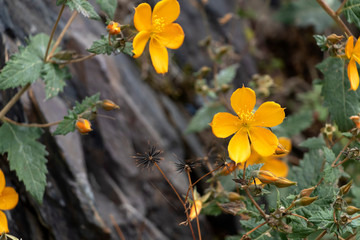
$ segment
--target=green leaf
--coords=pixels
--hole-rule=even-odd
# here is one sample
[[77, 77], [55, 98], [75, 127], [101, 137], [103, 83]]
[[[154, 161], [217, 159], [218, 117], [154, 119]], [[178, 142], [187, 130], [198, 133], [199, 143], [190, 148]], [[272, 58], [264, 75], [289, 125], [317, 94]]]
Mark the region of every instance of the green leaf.
[[67, 4], [71, 10], [75, 10], [82, 14], [84, 16], [91, 19], [100, 20], [100, 18], [99, 16], [94, 9], [94, 7], [86, 0], [69, 0], [66, 2], [66, 6]]
[[125, 44], [123, 48], [121, 48], [121, 52], [132, 57], [134, 56], [133, 50], [133, 46], [132, 42], [125, 42]]
[[217, 75], [216, 78], [219, 86], [226, 84], [230, 84], [232, 82], [236, 75], [236, 72], [239, 66], [237, 63], [226, 68], [221, 70]]
[[46, 183], [46, 175], [47, 171], [46, 164], [47, 161], [45, 157], [48, 154], [44, 145], [36, 141], [41, 135], [43, 131], [39, 128], [22, 127], [5, 123], [0, 128], [0, 139], [6, 139], [6, 141], [2, 141], [0, 145], [0, 152], [3, 154], [7, 152], [11, 170], [15, 170], [20, 181], [23, 181], [27, 190], [37, 202], [41, 203], [45, 189]]
[[58, 65], [50, 63], [46, 63], [43, 68], [43, 79], [46, 85], [45, 89], [46, 93], [46, 99], [48, 99], [57, 95], [58, 95], [58, 93], [63, 91], [64, 86], [66, 85], [65, 80], [65, 79], [69, 78], [69, 74], [66, 68], [59, 68]]
[[186, 130], [186, 133], [199, 132], [208, 127], [212, 120], [215, 114], [219, 112], [223, 112], [226, 111], [225, 107], [217, 102], [213, 102], [200, 108], [191, 120]]
[[112, 46], [109, 45], [109, 43], [108, 38], [102, 35], [100, 40], [94, 41], [91, 47], [86, 51], [97, 54], [104, 54], [111, 55], [114, 50]]
[[359, 29], [360, 27], [360, 0], [348, 0], [342, 10], [342, 11], [346, 17], [346, 18], [349, 23], [354, 23]]
[[101, 9], [108, 15], [110, 19], [114, 19], [114, 15], [117, 7], [117, 0], [96, 0], [96, 1], [100, 6]]
[[322, 94], [324, 98], [324, 104], [328, 107], [330, 115], [337, 125], [340, 131], [345, 132], [353, 127], [353, 123], [349, 118], [350, 116], [355, 115], [359, 112], [359, 98], [357, 92], [350, 90], [350, 85], [345, 67], [345, 61], [339, 58], [329, 57], [316, 67], [324, 74]]
[[93, 112], [96, 111], [96, 104], [99, 100], [100, 94], [98, 93], [90, 97], [86, 97], [81, 103], [77, 102], [76, 103], [75, 107], [71, 110], [68, 111], [68, 115], [64, 117], [64, 120], [60, 122], [58, 126], [54, 132], [53, 135], [65, 135], [70, 132], [73, 132], [75, 129], [75, 125], [79, 115], [89, 110]]
[[50, 38], [48, 35], [41, 33], [29, 38], [29, 43], [28, 47], [31, 52], [36, 54], [40, 59], [44, 59], [46, 52], [47, 46], [50, 39]]
[[302, 131], [306, 129], [312, 125], [313, 119], [312, 112], [305, 109], [295, 114], [289, 116], [285, 118], [284, 122], [280, 125], [273, 128], [272, 129], [276, 134], [277, 135], [282, 136], [291, 137], [298, 134]]
[[338, 168], [333, 168], [331, 165], [335, 159], [336, 157], [332, 150], [326, 147], [324, 147], [323, 150], [325, 158], [326, 164], [325, 163], [323, 174], [324, 182], [331, 184], [332, 184], [336, 183], [338, 178], [340, 177], [340, 173]]
[[327, 41], [327, 37], [323, 35], [316, 35], [312, 36], [314, 37], [318, 46], [320, 47], [321, 51], [326, 51], [328, 50]]
[[[250, 235], [251, 239], [266, 240], [274, 239], [272, 235], [270, 233], [272, 230], [272, 228], [266, 224], [257, 229]], [[248, 220], [240, 220], [240, 222], [241, 226], [245, 228], [248, 232], [249, 231], [256, 227], [264, 222], [263, 220], [259, 221], [257, 221], [252, 218]]]
[[307, 139], [299, 145], [302, 147], [305, 147], [311, 149], [309, 150], [315, 149], [319, 149], [325, 146], [325, 142], [322, 137], [312, 137]]
[[319, 229], [324, 229], [331, 228], [335, 225], [333, 218], [333, 211], [330, 209], [323, 209], [322, 211], [314, 212], [312, 217], [311, 215], [310, 219], [309, 217], [309, 221], [315, 224]]
[[56, 5], [58, 6], [66, 3], [67, 0], [57, 0]]

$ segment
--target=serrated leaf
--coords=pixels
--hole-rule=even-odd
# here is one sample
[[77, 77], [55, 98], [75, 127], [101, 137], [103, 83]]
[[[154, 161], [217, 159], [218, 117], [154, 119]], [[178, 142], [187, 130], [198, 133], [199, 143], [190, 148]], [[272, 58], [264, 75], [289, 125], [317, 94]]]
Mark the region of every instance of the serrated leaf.
[[123, 48], [121, 48], [121, 52], [132, 57], [133, 56], [134, 56], [133, 50], [133, 46], [132, 42], [125, 42], [125, 44]]
[[47, 45], [50, 39], [50, 38], [48, 35], [41, 33], [39, 34], [38, 34], [29, 38], [29, 43], [28, 47], [31, 52], [36, 54], [40, 59], [44, 59], [46, 53]]
[[325, 229], [330, 228], [334, 225], [335, 225], [333, 218], [333, 211], [329, 209], [323, 209], [322, 211], [314, 212], [312, 217], [311, 215], [310, 219], [309, 217], [309, 221], [313, 223], [320, 229]]
[[99, 5], [102, 11], [103, 10], [110, 18], [110, 19], [114, 19], [115, 9], [116, 11], [117, 5], [117, 0], [96, 0], [96, 1]]
[[79, 115], [88, 110], [95, 111], [96, 109], [96, 104], [99, 100], [100, 94], [98, 93], [90, 97], [86, 97], [81, 103], [77, 102], [76, 103], [75, 107], [71, 110], [68, 111], [68, 115], [64, 117], [64, 120], [60, 122], [58, 126], [54, 132], [53, 135], [66, 135], [66, 134], [74, 131], [75, 129], [75, 125]]
[[98, 14], [96, 12], [93, 6], [86, 0], [69, 0], [66, 2], [66, 6], [67, 4], [71, 10], [75, 10], [82, 14], [84, 16], [91, 19], [100, 20], [100, 18]]
[[346, 18], [349, 23], [354, 23], [359, 29], [360, 27], [360, 0], [348, 0], [342, 10], [342, 11], [346, 17]]
[[57, 95], [58, 95], [59, 92], [63, 91], [64, 86], [66, 85], [65, 80], [65, 79], [69, 78], [69, 74], [66, 68], [59, 68], [58, 65], [50, 63], [46, 63], [43, 68], [43, 79], [46, 85], [45, 87], [46, 95], [46, 99], [48, 99]]
[[323, 35], [315, 35], [313, 36], [317, 44], [322, 51], [326, 51], [328, 50], [327, 41], [327, 37]]
[[225, 108], [224, 106], [220, 104], [215, 102], [216, 103], [211, 103], [202, 107], [199, 109], [191, 120], [186, 130], [186, 133], [198, 132], [208, 127], [212, 120], [215, 114], [219, 112], [223, 112], [227, 110]]
[[8, 154], [8, 158], [11, 170], [15, 170], [20, 181], [23, 181], [27, 191], [32, 195], [37, 202], [41, 203], [45, 189], [46, 183], [46, 176], [47, 170], [46, 163], [47, 161], [45, 157], [48, 154], [44, 145], [35, 140], [41, 136], [43, 131], [39, 128], [22, 127], [5, 123], [0, 128], [0, 139], [6, 139], [6, 141], [2, 141], [0, 145], [0, 152], [3, 154], [7, 152]]
[[319, 149], [325, 146], [325, 142], [322, 137], [313, 137], [305, 140], [304, 142], [300, 143], [300, 146], [303, 147], [309, 148], [310, 150], [315, 149]]
[[226, 68], [221, 70], [217, 75], [216, 77], [218, 85], [220, 86], [225, 84], [229, 84], [232, 82], [236, 75], [236, 72], [239, 66], [237, 63]]
[[104, 54], [111, 55], [114, 50], [115, 49], [111, 46], [109, 44], [108, 38], [102, 35], [100, 40], [94, 41], [91, 47], [86, 51], [97, 54]]
[[324, 104], [328, 107], [330, 115], [337, 125], [340, 131], [344, 132], [352, 128], [353, 124], [349, 117], [355, 115], [359, 112], [359, 98], [357, 92], [349, 90], [350, 88], [350, 84], [347, 76], [347, 72], [345, 66], [345, 60], [338, 58], [329, 57], [321, 63], [316, 66], [324, 75], [322, 94], [324, 98]]
[[337, 179], [340, 177], [338, 168], [333, 168], [331, 165], [335, 159], [336, 157], [332, 150], [326, 147], [324, 147], [323, 150], [326, 163], [324, 167], [323, 175], [324, 181], [324, 182], [329, 183], [336, 183]]

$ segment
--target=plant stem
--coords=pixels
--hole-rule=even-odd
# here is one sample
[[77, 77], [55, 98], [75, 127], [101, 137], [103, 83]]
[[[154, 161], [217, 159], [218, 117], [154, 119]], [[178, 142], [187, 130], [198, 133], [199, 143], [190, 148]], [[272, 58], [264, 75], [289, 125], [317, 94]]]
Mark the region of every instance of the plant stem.
[[334, 161], [331, 166], [334, 168], [335, 166], [335, 164], [339, 159], [342, 154], [347, 148], [355, 139], [355, 137], [351, 137], [353, 138], [349, 139], [348, 143], [345, 145], [338, 155]]
[[347, 157], [334, 166], [334, 168], [339, 166], [340, 165], [344, 163], [350, 159], [350, 156], [347, 156]]
[[190, 174], [190, 169], [186, 169], [187, 174], [188, 178], [189, 184], [191, 191], [193, 199], [194, 209], [195, 207], [196, 219], [198, 231], [199, 240], [203, 239], [202, 238], [201, 235], [201, 231], [199, 221], [198, 215], [197, 208], [195, 200], [195, 196], [194, 194], [193, 187]]
[[294, 216], [304, 219], [306, 221], [308, 221], [308, 219], [300, 215], [294, 213], [290, 213], [288, 214]]
[[47, 61], [51, 58], [54, 53], [56, 49], [59, 45], [66, 32], [76, 17], [78, 13], [77, 11], [74, 11], [70, 18], [66, 24], [64, 28], [60, 34], [51, 50], [49, 55], [48, 56], [46, 60]]
[[353, 35], [341, 19], [337, 14], [337, 13], [332, 10], [324, 1], [325, 0], [316, 0], [318, 3], [327, 13], [340, 27], [348, 36], [352, 36]]
[[3, 121], [8, 122], [15, 125], [20, 126], [31, 127], [46, 128], [52, 126], [57, 125], [62, 121], [58, 121], [51, 123], [42, 124], [36, 123], [20, 123], [8, 118], [4, 116], [2, 119]]
[[340, 6], [335, 13], [336, 13], [337, 16], [339, 16], [343, 8], [347, 1], [348, 0], [343, 0], [342, 4]]
[[113, 215], [111, 213], [109, 216], [112, 223], [117, 233], [121, 240], [125, 240], [125, 237], [122, 231], [121, 230], [121, 229], [116, 222]]
[[325, 230], [314, 240], [319, 240], [323, 238], [323, 236], [328, 232]]
[[24, 93], [29, 89], [30, 85], [31, 84], [27, 84], [21, 89], [20, 90], [20, 91], [16, 93], [4, 107], [0, 112], [0, 119], [3, 120], [3, 118], [16, 102], [19, 100], [23, 93]]
[[350, 219], [350, 220], [354, 220], [360, 218], [360, 215], [357, 216]]
[[192, 184], [192, 186], [194, 186], [200, 181], [207, 176], [211, 174], [216, 171], [222, 167], [222, 165], [219, 165], [219, 166], [207, 173], [201, 177]]
[[242, 236], [241, 240], [245, 239], [248, 235], [255, 231], [267, 223], [266, 221], [262, 223], [248, 232]]
[[94, 53], [91, 54], [80, 58], [70, 60], [60, 64], [61, 65], [63, 65], [73, 63], [84, 61], [92, 58], [97, 55]]
[[265, 213], [260, 207], [254, 199], [250, 192], [248, 188], [245, 188], [245, 191], [248, 196], [249, 197], [251, 201], [263, 217], [264, 217], [265, 221], [267, 221], [267, 215]]
[[54, 34], [61, 17], [65, 7], [65, 2], [62, 6], [62, 7], [60, 11], [57, 19], [53, 27], [50, 37], [47, 47], [46, 52], [44, 58], [45, 63], [47, 60], [48, 54], [51, 44]]
[[191, 222], [189, 218], [189, 216], [186, 205], [182, 199], [181, 198], [177, 191], [169, 180], [166, 176], [165, 174], [157, 163], [155, 161], [155, 165], [162, 175], [167, 182], [170, 186], [177, 196], [179, 200], [183, 206], [186, 214], [187, 220], [187, 221], [189, 224], [190, 229], [192, 234], [193, 239], [196, 240], [196, 239]]

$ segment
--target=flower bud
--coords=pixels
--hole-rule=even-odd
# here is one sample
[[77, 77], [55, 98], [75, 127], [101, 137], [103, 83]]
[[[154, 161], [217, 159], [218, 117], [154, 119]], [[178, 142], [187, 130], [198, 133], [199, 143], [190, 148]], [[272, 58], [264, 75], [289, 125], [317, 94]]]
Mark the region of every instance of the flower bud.
[[[202, 202], [200, 200], [196, 200], [192, 206], [191, 209], [189, 216], [190, 220], [192, 220], [198, 216], [202, 208]], [[195, 208], [196, 206], [196, 210], [195, 212]]]
[[288, 187], [293, 185], [297, 185], [297, 182], [294, 182], [282, 177], [279, 177], [273, 184], [279, 188], [283, 188]]
[[350, 118], [354, 123], [356, 126], [356, 128], [360, 129], [360, 119], [359, 115], [353, 115], [355, 116], [351, 116]]
[[327, 36], [327, 41], [331, 43], [332, 44], [336, 44], [340, 42], [344, 37], [345, 36], [340, 35], [342, 36], [339, 36], [335, 34], [330, 34], [332, 35]]
[[353, 181], [352, 179], [351, 181], [347, 183], [348, 184], [342, 186], [339, 191], [339, 194], [342, 196], [348, 193], [352, 185]]
[[106, 99], [102, 101], [101, 102], [101, 106], [104, 110], [109, 111], [121, 108], [112, 101], [107, 99]]
[[307, 206], [309, 205], [316, 200], [317, 200], [318, 196], [314, 197], [305, 197], [307, 196], [303, 197], [295, 201], [295, 205], [298, 206]]
[[81, 134], [86, 134], [91, 131], [92, 131], [91, 127], [91, 123], [86, 119], [82, 118], [79, 118], [76, 122], [76, 127]]
[[110, 35], [118, 35], [121, 31], [120, 24], [116, 22], [112, 21], [111, 21], [106, 28]]
[[269, 171], [265, 170], [260, 170], [255, 172], [256, 175], [255, 176], [263, 183], [273, 183], [279, 179], [279, 178], [274, 175], [274, 174]]
[[315, 187], [311, 187], [311, 188], [304, 189], [300, 192], [299, 196], [300, 194], [300, 197], [309, 197], [311, 194], [315, 189]]
[[234, 201], [242, 200], [244, 199], [243, 196], [242, 196], [235, 192], [229, 192], [228, 195], [228, 199], [233, 202]]
[[352, 206], [348, 206], [346, 209], [346, 213], [350, 215], [352, 215], [356, 213], [360, 212], [360, 209], [356, 207]]

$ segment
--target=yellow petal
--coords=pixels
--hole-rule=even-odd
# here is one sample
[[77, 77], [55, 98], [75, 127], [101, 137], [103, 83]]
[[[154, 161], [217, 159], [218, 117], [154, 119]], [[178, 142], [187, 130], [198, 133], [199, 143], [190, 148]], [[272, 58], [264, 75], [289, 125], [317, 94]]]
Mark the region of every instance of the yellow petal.
[[133, 41], [133, 50], [134, 56], [132, 57], [136, 58], [140, 57], [143, 52], [146, 45], [150, 37], [150, 32], [144, 31], [140, 31], [135, 37]]
[[0, 194], [1, 194], [5, 187], [6, 181], [5, 182], [5, 177], [3, 172], [0, 168]]
[[8, 226], [8, 222], [6, 216], [4, 212], [0, 211], [0, 234], [3, 233], [8, 233], [9, 231]]
[[348, 72], [348, 77], [350, 82], [351, 88], [352, 90], [356, 91], [359, 85], [359, 76], [355, 60], [353, 59], [354, 58], [350, 59], [347, 70]]
[[359, 42], [360, 38], [360, 36], [357, 41], [353, 50], [353, 56], [354, 54], [359, 55], [360, 51], [360, 40]]
[[276, 136], [269, 130], [261, 127], [253, 127], [249, 129], [251, 130], [250, 131], [249, 135], [252, 146], [257, 153], [262, 156], [269, 156], [273, 154], [278, 145], [278, 140]]
[[175, 21], [178, 17], [180, 13], [180, 6], [177, 0], [163, 0], [161, 1], [160, 1], [155, 5], [152, 17], [152, 22], [155, 23], [157, 18], [158, 19], [165, 25], [167, 25]]
[[232, 95], [230, 101], [231, 99], [231, 105], [234, 111], [240, 116], [241, 113], [248, 113], [252, 111], [256, 103], [256, 97], [255, 93], [252, 89], [244, 87], [240, 88], [238, 88]]
[[212, 130], [215, 136], [219, 138], [225, 138], [233, 134], [240, 129], [239, 123], [241, 123], [238, 117], [233, 115], [229, 113], [221, 112], [222, 113], [218, 113], [215, 115], [211, 124]]
[[261, 105], [260, 106], [254, 114], [254, 121], [252, 125], [255, 126], [269, 127], [273, 127], [282, 123], [285, 117], [285, 113], [283, 108], [278, 104], [274, 102], [266, 102]]
[[288, 174], [289, 169], [288, 165], [284, 162], [278, 159], [274, 158], [267, 158], [267, 159], [264, 164], [261, 168], [261, 170], [265, 170], [269, 171], [275, 175], [279, 177], [286, 177]]
[[228, 146], [229, 157], [234, 161], [237, 163], [242, 163], [246, 161], [246, 160], [250, 155], [251, 150], [250, 149], [250, 145], [247, 132], [245, 131], [238, 131], [231, 139]]
[[11, 187], [5, 187], [0, 197], [0, 209], [3, 210], [8, 210], [12, 209], [17, 205], [19, 197], [16, 191]]
[[347, 44], [346, 42], [345, 52], [348, 59], [350, 59], [353, 51], [354, 44], [354, 40], [353, 36], [350, 36], [348, 39]]
[[263, 163], [264, 161], [264, 157], [260, 156], [257, 152], [252, 149], [251, 150], [251, 154], [247, 160], [245, 161], [247, 161], [247, 165], [251, 165]]
[[157, 73], [164, 73], [168, 72], [168, 53], [166, 47], [159, 43], [156, 38], [151, 38], [149, 47], [152, 63]]
[[160, 43], [166, 47], [171, 49], [175, 49], [179, 48], [182, 44], [185, 36], [182, 28], [179, 24], [175, 23], [172, 23], [165, 27], [164, 31], [160, 33], [156, 34], [156, 37]]
[[151, 10], [151, 8], [149, 4], [145, 3], [141, 3], [135, 8], [134, 21], [135, 28], [140, 32], [141, 31], [150, 31], [152, 27]]

